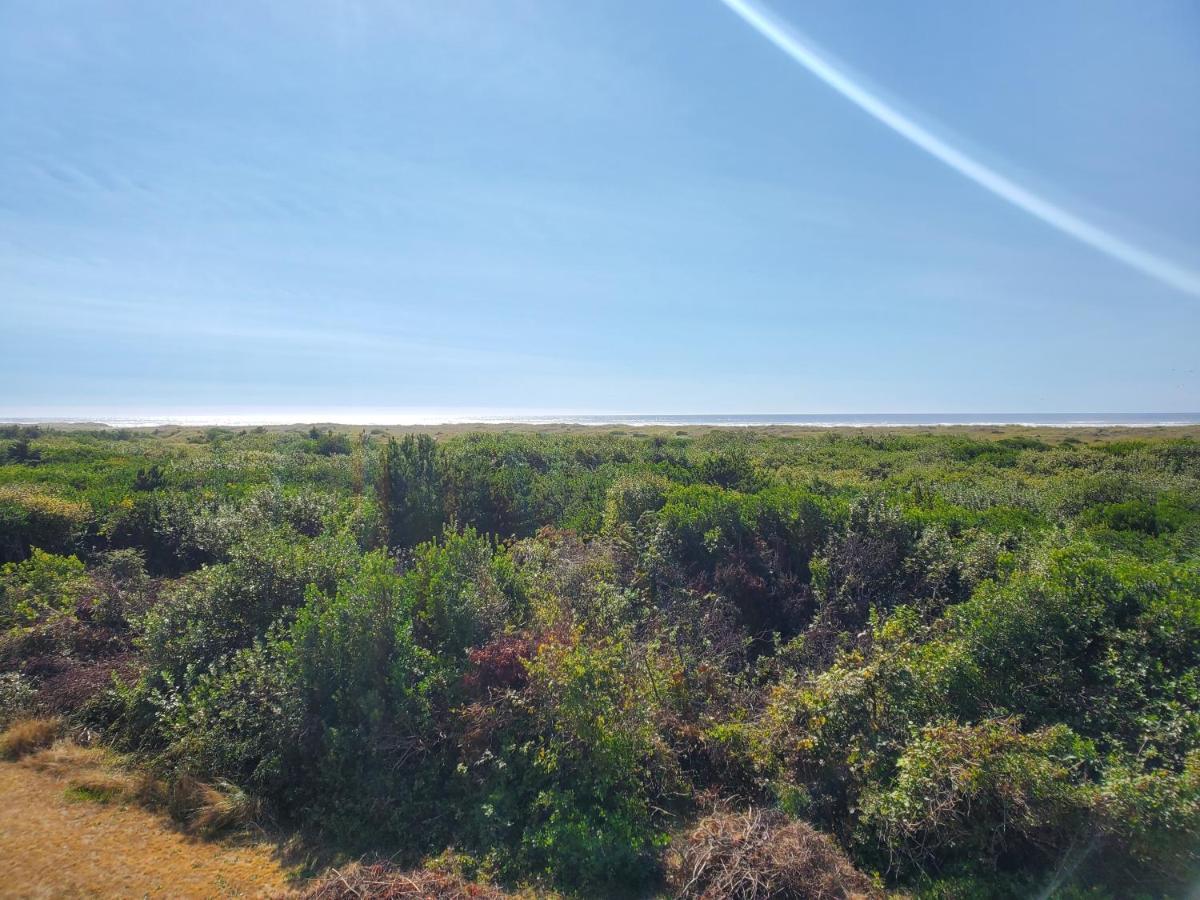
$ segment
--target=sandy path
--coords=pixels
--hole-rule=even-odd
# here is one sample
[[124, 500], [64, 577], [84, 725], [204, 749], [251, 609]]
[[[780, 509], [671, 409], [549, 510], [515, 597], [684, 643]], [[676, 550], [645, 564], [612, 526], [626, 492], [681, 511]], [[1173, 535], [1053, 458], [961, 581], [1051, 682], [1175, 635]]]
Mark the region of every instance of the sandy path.
[[285, 874], [268, 846], [241, 846], [196, 840], [173, 829], [168, 821], [138, 807], [65, 798], [66, 780], [19, 763], [1, 762], [0, 767], [0, 898], [150, 897], [262, 897], [286, 890]]

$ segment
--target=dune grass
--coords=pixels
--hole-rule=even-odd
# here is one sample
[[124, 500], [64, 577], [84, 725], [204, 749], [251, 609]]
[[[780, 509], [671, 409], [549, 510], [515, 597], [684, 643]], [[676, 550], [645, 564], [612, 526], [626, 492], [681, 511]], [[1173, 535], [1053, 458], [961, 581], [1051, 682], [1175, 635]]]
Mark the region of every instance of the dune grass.
[[8, 760], [16, 760], [49, 746], [53, 743], [60, 733], [62, 725], [61, 720], [54, 718], [29, 718], [16, 721], [0, 735], [0, 758]]

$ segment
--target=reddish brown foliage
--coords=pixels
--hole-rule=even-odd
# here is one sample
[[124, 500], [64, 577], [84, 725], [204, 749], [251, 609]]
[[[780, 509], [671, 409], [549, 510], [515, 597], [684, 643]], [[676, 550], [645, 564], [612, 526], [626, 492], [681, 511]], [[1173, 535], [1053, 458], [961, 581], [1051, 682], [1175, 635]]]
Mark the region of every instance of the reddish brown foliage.
[[534, 655], [538, 641], [528, 635], [503, 635], [482, 646], [471, 651], [469, 657], [471, 668], [464, 677], [464, 686], [469, 693], [476, 696], [486, 696], [499, 691], [520, 690], [527, 682], [526, 662]]
[[77, 710], [111, 686], [114, 674], [125, 679], [133, 678], [137, 670], [136, 658], [132, 653], [121, 656], [87, 663], [69, 659], [53, 673], [45, 673], [39, 688], [37, 698], [40, 707], [57, 713], [67, 713]]

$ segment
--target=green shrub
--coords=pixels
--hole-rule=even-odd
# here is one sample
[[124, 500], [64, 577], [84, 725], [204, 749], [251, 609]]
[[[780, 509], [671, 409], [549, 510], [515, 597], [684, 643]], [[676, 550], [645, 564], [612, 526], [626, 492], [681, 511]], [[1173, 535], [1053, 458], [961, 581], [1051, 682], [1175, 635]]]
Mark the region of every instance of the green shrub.
[[13, 484], [0, 484], [0, 562], [19, 561], [27, 557], [34, 547], [57, 553], [69, 553], [91, 515], [91, 506], [85, 501], [68, 499], [39, 485], [17, 483]]
[[651, 809], [658, 792], [671, 782], [671, 770], [653, 733], [651, 687], [628, 657], [629, 645], [618, 639], [586, 644], [581, 631], [545, 640], [528, 664], [529, 682], [521, 694], [488, 711], [476, 710], [474, 730], [479, 737], [466, 745], [473, 751], [459, 766], [460, 785], [470, 799], [461, 829], [480, 845], [504, 850], [494, 855], [506, 871], [537, 871], [562, 884], [600, 886], [645, 882], [654, 872], [656, 850], [667, 840]]
[[988, 719], [974, 726], [951, 723], [926, 726], [901, 755], [893, 784], [871, 791], [864, 798], [864, 825], [886, 849], [890, 869], [927, 872], [963, 859], [988, 869], [1005, 867], [1023, 871], [1043, 866], [1065, 851], [1085, 820], [1090, 796], [1083, 782], [1095, 756], [1093, 746], [1061, 725], [1023, 734], [1016, 719]]
[[670, 484], [669, 480], [655, 473], [621, 476], [614, 481], [605, 494], [603, 520], [605, 532], [611, 534], [637, 525], [643, 515], [661, 509], [666, 500], [666, 494]]
[[88, 585], [84, 563], [74, 556], [60, 556], [34, 548], [30, 557], [21, 563], [7, 563], [0, 567], [0, 629], [33, 622], [49, 613], [62, 612], [73, 608]]
[[1139, 885], [1156, 884], [1181, 896], [1194, 885], [1200, 874], [1200, 750], [1193, 749], [1178, 772], [1170, 768], [1148, 768], [1127, 759], [1116, 761], [1106, 769], [1095, 799], [1097, 830], [1102, 837], [1091, 866], [1107, 876], [1104, 881], [1134, 890]]
[[310, 584], [329, 591], [356, 567], [360, 556], [351, 537], [343, 535], [301, 539], [293, 531], [264, 531], [234, 548], [227, 563], [207, 567], [184, 579], [148, 612], [143, 625], [142, 647], [153, 674], [175, 684], [192, 677], [189, 673], [202, 673], [217, 658], [246, 646], [264, 636], [271, 623], [300, 605]]
[[271, 639], [237, 651], [219, 661], [211, 670], [198, 677], [189, 690], [167, 695], [160, 704], [160, 720], [169, 746], [165, 756], [179, 769], [204, 777], [223, 777], [284, 803], [301, 770], [301, 738], [305, 712], [294, 663], [287, 644], [275, 633]]
[[482, 643], [513, 614], [510, 586], [512, 571], [503, 554], [494, 553], [492, 543], [469, 527], [460, 533], [447, 529], [440, 540], [420, 545], [413, 552], [412, 561], [403, 578], [416, 638], [421, 645], [441, 658], [461, 661], [471, 647]]

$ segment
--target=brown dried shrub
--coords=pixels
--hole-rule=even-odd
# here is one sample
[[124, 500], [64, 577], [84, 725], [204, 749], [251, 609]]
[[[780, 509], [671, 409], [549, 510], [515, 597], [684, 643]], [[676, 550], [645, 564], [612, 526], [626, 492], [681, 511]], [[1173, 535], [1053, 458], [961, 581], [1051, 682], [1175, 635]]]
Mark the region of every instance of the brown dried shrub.
[[343, 869], [332, 869], [308, 887], [300, 896], [300, 900], [394, 900], [401, 898], [408, 900], [504, 900], [513, 896], [495, 887], [468, 881], [454, 874], [428, 869], [402, 870], [386, 860], [363, 860]]
[[831, 838], [777, 811], [753, 810], [741, 813], [718, 813], [702, 819], [674, 845], [667, 858], [668, 881], [677, 897], [704, 900], [767, 900], [850, 900], [854, 898], [875, 898], [884, 896], [868, 876], [855, 869]]

